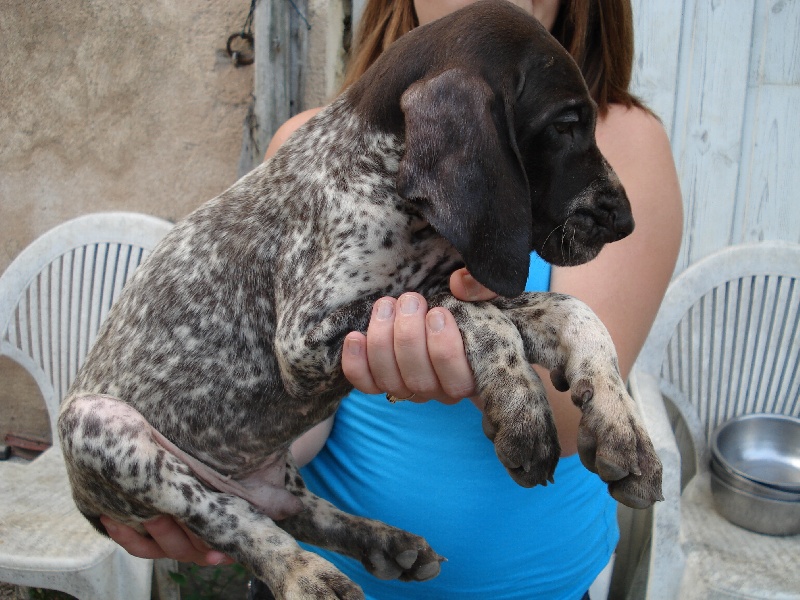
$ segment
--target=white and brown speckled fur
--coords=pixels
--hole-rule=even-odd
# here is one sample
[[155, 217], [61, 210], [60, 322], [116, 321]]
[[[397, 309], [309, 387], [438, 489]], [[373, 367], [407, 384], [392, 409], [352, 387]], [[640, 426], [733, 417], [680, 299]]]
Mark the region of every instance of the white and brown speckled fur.
[[[660, 496], [660, 466], [619, 375], [613, 344], [599, 320], [579, 301], [559, 294], [531, 293], [486, 303], [462, 304], [446, 293], [449, 273], [464, 264], [493, 289], [520, 291], [526, 274], [504, 257], [536, 250], [555, 264], [576, 264], [592, 258], [603, 244], [629, 232], [632, 223], [625, 193], [593, 143], [594, 112], [577, 68], [540, 26], [504, 2], [488, 1], [456, 13], [436, 27], [477, 36], [460, 58], [447, 52], [442, 30], [426, 26], [386, 53], [362, 80], [295, 134], [274, 157], [178, 224], [142, 265], [111, 312], [63, 405], [58, 427], [76, 504], [95, 525], [102, 513], [134, 526], [161, 513], [175, 516], [208, 543], [246, 565], [281, 598], [362, 598], [360, 589], [324, 560], [299, 548], [292, 537], [351, 555], [377, 577], [425, 580], [439, 573], [441, 559], [422, 538], [381, 523], [343, 513], [307, 491], [287, 450], [294, 439], [333, 413], [350, 387], [340, 370], [341, 340], [351, 330], [365, 330], [373, 300], [413, 289], [452, 311], [460, 327], [479, 390], [486, 402], [484, 429], [514, 480], [527, 487], [551, 480], [560, 449], [544, 391], [529, 362], [551, 368], [556, 386], [569, 389], [584, 413], [580, 445], [584, 464], [600, 473], [617, 499], [646, 507]], [[520, 59], [508, 66], [513, 86], [463, 67], [458, 61], [494, 61], [486, 44], [513, 44]], [[449, 136], [466, 136], [455, 146], [474, 149], [461, 166], [447, 166], [448, 149], [423, 147]], [[469, 191], [429, 191], [448, 179], [491, 182], [487, 191], [469, 200]], [[567, 109], [582, 115], [569, 142], [545, 128]], [[463, 105], [480, 113], [447, 131], [430, 130]], [[537, 79], [568, 108], [552, 109], [531, 82]], [[513, 175], [496, 174], [496, 156], [515, 163]], [[485, 41], [520, 29], [519, 41]], [[461, 103], [443, 99], [441, 91], [466, 94]], [[560, 165], [576, 164], [567, 185]], [[441, 152], [439, 167], [430, 167], [431, 152]], [[511, 132], [486, 130], [510, 122]], [[547, 157], [560, 153], [556, 166], [547, 166]], [[517, 204], [529, 222], [518, 223]], [[510, 207], [488, 205], [498, 197]]]

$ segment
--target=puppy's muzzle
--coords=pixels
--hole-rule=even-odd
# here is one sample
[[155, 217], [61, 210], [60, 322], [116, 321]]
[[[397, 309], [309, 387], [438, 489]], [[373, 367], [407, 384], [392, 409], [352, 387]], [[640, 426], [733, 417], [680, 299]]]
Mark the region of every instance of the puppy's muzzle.
[[603, 244], [621, 240], [631, 234], [634, 229], [634, 219], [626, 196], [618, 190], [602, 190], [597, 194], [595, 202], [590, 206], [578, 209], [573, 217], [575, 229], [585, 235], [586, 243], [595, 244]]

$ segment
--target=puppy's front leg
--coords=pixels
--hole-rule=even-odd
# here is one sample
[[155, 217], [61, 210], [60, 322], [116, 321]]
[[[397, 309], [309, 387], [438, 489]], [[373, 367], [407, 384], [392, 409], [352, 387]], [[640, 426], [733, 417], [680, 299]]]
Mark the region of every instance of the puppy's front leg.
[[447, 294], [443, 294], [430, 299], [430, 306], [443, 306], [451, 311], [461, 331], [468, 360], [473, 371], [478, 392], [484, 401], [483, 420], [484, 432], [494, 443], [498, 457], [514, 480], [523, 487], [530, 487], [551, 481], [560, 455], [560, 447], [552, 414], [543, 384], [525, 357], [523, 341], [514, 323], [496, 307], [486, 302], [470, 303], [462, 302]]
[[552, 293], [528, 293], [512, 299], [501, 298], [491, 302], [509, 317], [521, 334], [527, 359], [551, 370], [551, 378], [555, 387], [562, 391], [570, 390], [573, 401], [582, 411], [578, 443], [580, 457], [584, 465], [609, 483], [609, 491], [618, 501], [635, 508], [645, 508], [661, 498], [661, 463], [641, 422], [635, 404], [628, 394], [620, 374], [614, 343], [604, 325], [588, 306], [573, 297]]
[[366, 331], [372, 304], [379, 296], [371, 295], [346, 304], [323, 316], [319, 314], [324, 308], [303, 305], [281, 311], [275, 335], [275, 351], [285, 388], [293, 398], [304, 400], [311, 399], [333, 392], [342, 398], [351, 387], [345, 382], [341, 369], [341, 352], [343, 340], [347, 333], [355, 330]]

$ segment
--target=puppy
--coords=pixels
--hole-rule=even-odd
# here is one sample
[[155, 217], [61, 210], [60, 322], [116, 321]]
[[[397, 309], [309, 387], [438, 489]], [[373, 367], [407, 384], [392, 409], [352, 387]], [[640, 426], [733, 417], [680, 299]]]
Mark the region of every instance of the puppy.
[[[647, 506], [660, 497], [661, 467], [620, 377], [613, 345], [604, 327], [585, 305], [561, 294], [523, 293], [531, 250], [557, 265], [576, 265], [592, 259], [604, 245], [630, 234], [634, 223], [624, 189], [594, 143], [596, 110], [576, 64], [537, 21], [503, 0], [479, 2], [403, 37], [351, 88], [297, 132], [274, 157], [180, 222], [142, 265], [111, 312], [63, 404], [58, 428], [77, 507], [98, 527], [102, 513], [144, 531], [139, 523], [160, 513], [175, 516], [209, 544], [248, 566], [280, 598], [362, 598], [361, 589], [318, 556], [302, 550], [292, 537], [355, 557], [376, 577], [424, 580], [439, 574], [441, 558], [422, 538], [379, 522], [346, 514], [307, 491], [288, 451], [292, 440], [332, 414], [351, 387], [340, 370], [341, 340], [351, 330], [365, 331], [373, 301], [414, 289], [428, 298], [431, 306], [447, 306], [456, 318], [485, 408], [483, 427], [513, 479], [525, 487], [549, 481], [560, 453], [556, 432], [543, 387], [528, 363], [544, 364], [584, 412], [580, 436], [581, 459], [607, 481], [614, 497], [634, 506]], [[449, 273], [464, 265], [482, 283], [502, 296], [494, 302], [460, 303], [447, 293]]]

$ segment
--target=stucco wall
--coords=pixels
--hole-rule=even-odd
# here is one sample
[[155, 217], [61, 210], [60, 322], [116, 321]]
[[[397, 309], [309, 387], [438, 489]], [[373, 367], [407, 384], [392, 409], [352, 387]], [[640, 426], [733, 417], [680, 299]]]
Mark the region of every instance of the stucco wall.
[[[16, 254], [38, 235], [62, 221], [83, 213], [107, 210], [134, 210], [176, 220], [229, 186], [236, 179], [244, 119], [252, 94], [252, 68], [234, 68], [224, 50], [228, 35], [242, 28], [249, 6], [249, 0], [119, 0], [111, 3], [104, 0], [4, 0], [0, 16], [0, 269], [5, 269]], [[7, 360], [0, 363], [0, 445], [5, 431], [48, 432], [43, 404], [32, 410], [27, 399], [30, 383], [14, 374]]]
[[223, 0], [160, 2], [152, 0], [137, 1], [63, 0], [58, 2], [7, 0], [0, 14], [0, 211], [0, 268], [5, 268], [16, 253], [41, 232], [70, 217], [87, 212], [114, 209], [139, 210], [172, 219], [179, 217], [233, 183], [240, 150], [242, 122], [252, 93], [252, 68], [234, 69], [223, 49], [228, 35], [242, 27], [249, 4], [246, 0]]

